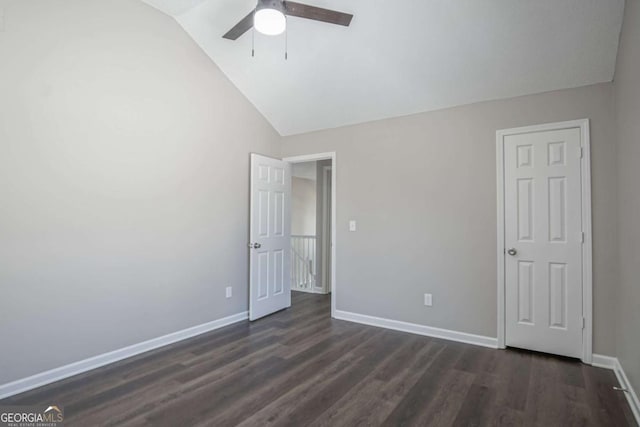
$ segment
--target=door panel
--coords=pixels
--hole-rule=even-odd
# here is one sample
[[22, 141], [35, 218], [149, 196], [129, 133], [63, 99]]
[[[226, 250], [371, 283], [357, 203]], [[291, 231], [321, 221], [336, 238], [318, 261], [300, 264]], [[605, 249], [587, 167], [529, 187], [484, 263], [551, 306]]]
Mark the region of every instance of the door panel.
[[582, 250], [580, 128], [510, 135], [504, 138], [505, 204], [505, 249], [515, 249], [514, 255], [505, 254], [505, 281], [506, 345], [580, 358], [582, 349]]
[[290, 214], [291, 184], [290, 165], [280, 160], [258, 155], [251, 154], [251, 191], [250, 224], [250, 321], [291, 306], [290, 283], [287, 276], [290, 267]]
[[549, 268], [550, 302], [550, 316], [549, 323], [551, 327], [558, 328], [566, 328], [567, 297], [566, 294], [567, 290], [566, 285], [566, 264], [560, 263], [550, 263]]
[[518, 208], [517, 212], [518, 220], [518, 241], [522, 242], [524, 241], [529, 242], [533, 241], [533, 207], [534, 201], [533, 197], [534, 191], [534, 183], [533, 179], [518, 179], [518, 185], [517, 198]]
[[533, 324], [533, 309], [534, 263], [527, 261], [518, 261], [518, 322], [520, 323]]

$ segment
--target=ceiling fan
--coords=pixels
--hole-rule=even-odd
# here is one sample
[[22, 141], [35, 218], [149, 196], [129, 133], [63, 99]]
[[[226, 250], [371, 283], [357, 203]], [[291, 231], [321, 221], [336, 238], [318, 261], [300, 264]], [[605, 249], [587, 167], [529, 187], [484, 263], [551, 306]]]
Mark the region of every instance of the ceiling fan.
[[259, 32], [266, 35], [278, 35], [285, 31], [286, 27], [286, 16], [290, 16], [304, 18], [344, 26], [349, 26], [354, 15], [290, 1], [282, 0], [258, 0], [256, 8], [246, 16], [225, 34], [221, 37], [231, 40], [235, 40], [253, 27]]

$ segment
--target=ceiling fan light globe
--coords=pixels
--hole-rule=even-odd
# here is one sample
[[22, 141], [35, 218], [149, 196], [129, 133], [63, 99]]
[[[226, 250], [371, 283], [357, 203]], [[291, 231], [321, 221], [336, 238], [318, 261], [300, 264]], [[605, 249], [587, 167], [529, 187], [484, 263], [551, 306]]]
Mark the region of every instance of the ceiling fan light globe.
[[286, 18], [284, 14], [277, 10], [269, 8], [265, 8], [256, 11], [254, 17], [254, 27], [259, 32], [266, 35], [278, 35], [284, 32], [286, 28]]

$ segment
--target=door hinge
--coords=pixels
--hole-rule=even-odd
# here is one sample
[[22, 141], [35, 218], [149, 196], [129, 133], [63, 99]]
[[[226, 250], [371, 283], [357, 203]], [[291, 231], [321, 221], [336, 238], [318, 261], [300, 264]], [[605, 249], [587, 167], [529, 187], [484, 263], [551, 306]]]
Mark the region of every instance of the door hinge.
[[584, 316], [582, 316], [581, 319], [582, 329], [585, 329], [586, 324], [586, 320]]
[[579, 147], [579, 157], [580, 159], [583, 158], [584, 153], [583, 148], [584, 147]]
[[585, 242], [585, 233], [583, 232], [581, 232], [580, 237], [580, 242], [583, 243]]

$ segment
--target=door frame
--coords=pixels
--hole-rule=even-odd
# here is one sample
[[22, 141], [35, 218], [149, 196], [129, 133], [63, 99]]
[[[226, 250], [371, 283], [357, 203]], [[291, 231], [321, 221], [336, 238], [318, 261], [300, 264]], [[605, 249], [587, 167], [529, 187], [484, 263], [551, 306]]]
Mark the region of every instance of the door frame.
[[592, 364], [593, 304], [592, 261], [591, 176], [590, 145], [590, 132], [589, 119], [576, 120], [499, 130], [496, 133], [497, 177], [497, 253], [497, 330], [498, 348], [506, 349], [505, 286], [505, 200], [504, 189], [505, 185], [504, 150], [504, 140], [506, 136], [537, 132], [577, 128], [581, 129], [581, 153], [581, 169], [582, 231], [584, 235], [584, 241], [582, 245], [582, 307], [584, 321], [582, 335], [582, 355], [581, 360], [585, 363]]
[[332, 241], [331, 256], [331, 317], [335, 317], [337, 300], [336, 261], [336, 254], [337, 242], [336, 238], [337, 186], [337, 182], [336, 178], [337, 172], [337, 165], [336, 152], [326, 152], [304, 155], [286, 157], [281, 160], [291, 163], [299, 163], [322, 160], [332, 160], [331, 179], [331, 237]]
[[[327, 264], [331, 264], [333, 257], [331, 256], [330, 249], [327, 245], [331, 242], [330, 215], [327, 209], [327, 205], [331, 202], [332, 189], [327, 184], [332, 173], [332, 166], [323, 166], [322, 169], [323, 192], [322, 197], [323, 201], [322, 212], [322, 261], [322, 288], [324, 293], [331, 291], [331, 271], [327, 268]], [[327, 258], [331, 261], [328, 263], [325, 261]]]

